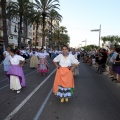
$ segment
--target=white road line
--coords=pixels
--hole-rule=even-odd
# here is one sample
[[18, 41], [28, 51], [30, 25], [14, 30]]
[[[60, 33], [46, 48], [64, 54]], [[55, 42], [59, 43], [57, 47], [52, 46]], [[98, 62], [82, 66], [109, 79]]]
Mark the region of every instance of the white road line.
[[[25, 77], [35, 72], [36, 70], [33, 71], [25, 75]], [[10, 85], [8, 84], [0, 88], [0, 90], [1, 90], [6, 87]]]
[[12, 117], [23, 107], [34, 94], [39, 90], [42, 86], [52, 75], [56, 70], [56, 69], [46, 78], [45, 78], [43, 82], [38, 85], [39, 86], [35, 88], [23, 101], [10, 113], [4, 120], [11, 120]]
[[0, 88], [0, 90], [10, 85], [8, 84]]
[[6, 78], [2, 80], [1, 79], [0, 83], [6, 81], [8, 79]]
[[49, 99], [52, 93], [52, 89], [51, 89], [45, 100], [40, 108], [37, 113], [33, 120], [39, 120], [40, 117], [42, 112], [45, 107], [45, 106]]

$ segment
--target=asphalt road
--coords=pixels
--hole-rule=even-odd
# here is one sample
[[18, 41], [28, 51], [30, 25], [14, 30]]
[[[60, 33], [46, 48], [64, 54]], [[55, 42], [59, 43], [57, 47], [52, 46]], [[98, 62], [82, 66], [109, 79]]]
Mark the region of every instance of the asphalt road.
[[120, 87], [118, 84], [111, 82], [111, 80], [107, 77], [105, 75], [101, 75], [96, 73], [94, 68], [87, 65], [83, 63], [81, 63], [80, 67], [79, 65], [80, 75], [76, 76], [75, 79], [75, 91], [73, 96], [69, 102], [67, 103], [60, 103], [59, 99], [56, 98], [51, 91], [53, 84], [55, 74], [54, 69], [55, 71], [55, 67], [53, 64], [51, 60], [49, 60], [49, 65], [50, 69], [48, 74], [45, 76], [40, 76], [35, 69], [30, 69], [29, 67], [29, 63], [25, 64], [24, 68], [24, 72], [26, 76], [27, 87], [23, 89], [21, 93], [19, 94], [15, 94], [17, 93], [10, 90], [9, 89], [9, 85], [4, 72], [2, 72], [2, 68], [0, 66], [0, 120], [54, 120], [120, 120]]

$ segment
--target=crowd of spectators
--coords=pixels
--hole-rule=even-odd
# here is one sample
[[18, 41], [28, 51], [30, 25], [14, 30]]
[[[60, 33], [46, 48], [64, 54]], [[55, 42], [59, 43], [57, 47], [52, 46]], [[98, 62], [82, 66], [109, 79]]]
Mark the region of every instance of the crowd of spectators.
[[101, 48], [97, 50], [85, 51], [86, 50], [81, 51], [81, 58], [84, 63], [86, 63], [91, 66], [92, 65], [94, 65], [96, 68], [96, 72], [99, 74], [101, 74], [107, 71], [108, 73], [108, 77], [112, 78], [112, 81], [116, 81], [116, 83], [120, 83], [120, 47], [113, 47], [115, 48], [110, 48], [106, 50], [106, 49]]

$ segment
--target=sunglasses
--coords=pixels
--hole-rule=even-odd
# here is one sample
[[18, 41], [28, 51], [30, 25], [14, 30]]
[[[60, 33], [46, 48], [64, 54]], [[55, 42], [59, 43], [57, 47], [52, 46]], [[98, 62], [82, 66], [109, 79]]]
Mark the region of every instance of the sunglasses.
[[66, 49], [61, 49], [64, 50], [68, 50]]

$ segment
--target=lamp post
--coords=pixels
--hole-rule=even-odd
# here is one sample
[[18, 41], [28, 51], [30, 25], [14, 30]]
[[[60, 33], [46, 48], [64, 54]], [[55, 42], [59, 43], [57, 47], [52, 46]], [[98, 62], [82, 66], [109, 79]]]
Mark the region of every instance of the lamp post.
[[101, 33], [101, 24], [99, 29], [94, 29], [90, 31], [93, 32], [99, 32], [99, 48], [100, 46]]
[[87, 44], [87, 39], [81, 42], [85, 42], [85, 47]]
[[[14, 32], [17, 33], [18, 33], [18, 48], [21, 48], [21, 35], [22, 31], [20, 29], [20, 23], [18, 21], [18, 23], [13, 21], [11, 22], [15, 23], [15, 25]], [[16, 26], [17, 23], [17, 28]], [[17, 30], [18, 27], [18, 32]]]

